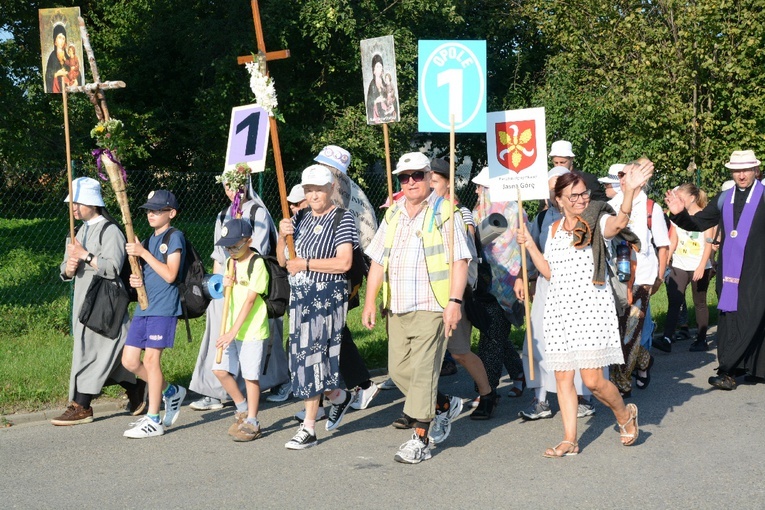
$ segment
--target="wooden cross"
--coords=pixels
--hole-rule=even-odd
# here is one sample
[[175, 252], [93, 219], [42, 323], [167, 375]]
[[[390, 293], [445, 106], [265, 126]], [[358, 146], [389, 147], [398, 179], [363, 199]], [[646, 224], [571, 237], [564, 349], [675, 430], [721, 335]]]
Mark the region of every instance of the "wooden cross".
[[[87, 94], [96, 111], [96, 115], [99, 121], [108, 121], [110, 118], [103, 90], [108, 89], [125, 88], [125, 83], [121, 81], [113, 81], [101, 82], [94, 54], [89, 41], [89, 37], [83, 17], [78, 17], [81, 38], [87, 54], [94, 82], [83, 85], [68, 86], [64, 90], [64, 97], [68, 91], [69, 93], [83, 92]], [[112, 158], [117, 158], [114, 154], [111, 158], [102, 153], [100, 158], [107, 171], [108, 176], [121, 210], [127, 241], [131, 243], [136, 241], [126, 190], [126, 184], [122, 176], [121, 167]], [[144, 310], [148, 307], [148, 300], [145, 287], [136, 288], [139, 306]], [[129, 260], [132, 274], [142, 275], [140, 263], [137, 257], [130, 255]], [[70, 197], [73, 197], [70, 183]]]
[[[251, 0], [251, 5], [253, 16], [258, 52], [258, 59], [261, 70], [264, 75], [268, 75], [266, 62], [268, 61], [288, 58], [290, 54], [289, 50], [283, 50], [271, 52], [266, 51], [263, 29], [259, 9], [258, 0]], [[284, 218], [290, 218], [290, 211], [288, 206], [286, 184], [281, 156], [277, 124], [276, 120], [273, 116], [269, 116], [269, 122], [275, 162], [282, 214]], [[295, 257], [294, 244], [292, 236], [288, 236], [287, 242], [291, 259]], [[239, 56], [237, 59], [238, 64], [242, 65], [254, 61], [253, 56]]]

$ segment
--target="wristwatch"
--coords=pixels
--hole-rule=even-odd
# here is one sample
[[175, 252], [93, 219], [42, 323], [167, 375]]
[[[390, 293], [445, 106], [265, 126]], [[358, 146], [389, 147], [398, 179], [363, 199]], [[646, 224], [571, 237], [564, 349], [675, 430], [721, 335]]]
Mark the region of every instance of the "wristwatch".
[[90, 264], [92, 261], [94, 257], [94, 254], [90, 253], [89, 252], [84, 260], [87, 263], [85, 264]]

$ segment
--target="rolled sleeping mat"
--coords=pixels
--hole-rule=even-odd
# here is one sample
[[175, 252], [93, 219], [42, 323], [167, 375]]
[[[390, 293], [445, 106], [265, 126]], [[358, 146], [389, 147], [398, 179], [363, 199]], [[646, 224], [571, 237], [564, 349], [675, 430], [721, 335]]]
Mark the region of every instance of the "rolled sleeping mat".
[[508, 227], [508, 221], [501, 213], [492, 213], [482, 221], [478, 228], [481, 244], [485, 246], [491, 243], [499, 236], [505, 232]]
[[211, 299], [219, 299], [223, 297], [223, 275], [219, 274], [208, 274], [203, 278], [202, 285], [202, 289], [205, 296]]

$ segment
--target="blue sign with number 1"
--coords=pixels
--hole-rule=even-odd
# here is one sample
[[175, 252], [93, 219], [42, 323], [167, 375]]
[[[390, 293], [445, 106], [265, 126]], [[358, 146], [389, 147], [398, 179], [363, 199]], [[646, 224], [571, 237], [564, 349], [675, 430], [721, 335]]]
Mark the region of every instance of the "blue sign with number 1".
[[418, 111], [418, 129], [422, 132], [449, 132], [453, 115], [456, 132], [484, 133], [486, 129], [486, 41], [432, 41], [420, 40], [418, 53], [419, 69], [418, 88], [419, 92]]

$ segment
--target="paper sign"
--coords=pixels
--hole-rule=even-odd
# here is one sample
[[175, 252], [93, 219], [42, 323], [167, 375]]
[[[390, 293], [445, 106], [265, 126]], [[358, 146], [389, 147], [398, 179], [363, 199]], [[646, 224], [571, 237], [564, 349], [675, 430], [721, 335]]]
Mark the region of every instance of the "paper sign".
[[486, 41], [430, 41], [420, 40], [418, 48], [419, 73], [418, 78], [418, 128], [420, 132], [450, 132], [452, 115], [454, 118], [455, 132], [484, 133], [486, 128]]
[[500, 112], [492, 112], [487, 115], [487, 152], [491, 195], [493, 199], [503, 201], [517, 200], [519, 188], [523, 200], [545, 199], [549, 197], [547, 178], [546, 132], [544, 107]]
[[232, 108], [231, 119], [225, 165], [225, 170], [234, 169], [239, 164], [247, 164], [253, 173], [264, 171], [267, 151], [269, 128], [268, 114], [263, 108], [254, 104]]
[[79, 85], [84, 85], [83, 52], [78, 20], [80, 13], [80, 7], [40, 9], [38, 13], [41, 42], [42, 73], [44, 77], [44, 89], [46, 93], [62, 93], [62, 78], [65, 87]]

